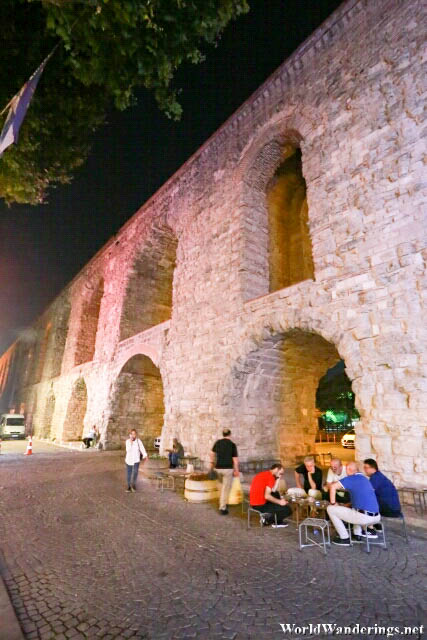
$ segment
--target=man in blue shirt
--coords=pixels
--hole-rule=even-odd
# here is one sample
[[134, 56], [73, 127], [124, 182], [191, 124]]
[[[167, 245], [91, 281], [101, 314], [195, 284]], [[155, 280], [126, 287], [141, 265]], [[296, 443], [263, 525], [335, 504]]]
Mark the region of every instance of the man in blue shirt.
[[397, 490], [390, 480], [378, 470], [377, 462], [373, 459], [364, 459], [364, 472], [368, 477], [374, 489], [379, 506], [381, 516], [395, 518], [401, 516], [401, 506]]
[[[350, 546], [349, 533], [344, 523], [350, 523], [354, 524], [354, 540], [358, 542], [362, 541], [362, 537], [367, 535], [371, 538], [376, 538], [378, 534], [362, 531], [361, 525], [373, 525], [379, 522], [381, 518], [379, 511], [379, 507], [374, 490], [369, 480], [362, 474], [358, 472], [358, 468], [356, 462], [351, 462], [347, 464], [347, 477], [343, 478], [339, 481], [332, 483], [330, 487], [330, 504], [327, 509], [328, 515], [338, 534], [332, 541], [335, 545]], [[351, 508], [342, 506], [336, 504], [336, 490], [346, 490], [350, 493], [351, 499]]]

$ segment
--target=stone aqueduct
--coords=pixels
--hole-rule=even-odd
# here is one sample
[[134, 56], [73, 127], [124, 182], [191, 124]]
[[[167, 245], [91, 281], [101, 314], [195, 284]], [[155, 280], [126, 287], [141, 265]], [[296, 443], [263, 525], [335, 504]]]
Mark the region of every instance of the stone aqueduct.
[[165, 445], [177, 434], [190, 452], [204, 459], [221, 427], [230, 426], [243, 459], [279, 455], [285, 463], [311, 449], [316, 428], [315, 391], [320, 377], [340, 359], [344, 359], [361, 417], [357, 428], [357, 458], [373, 455], [396, 482], [422, 481], [427, 409], [427, 352], [424, 307], [426, 253], [422, 180], [425, 129], [422, 124], [425, 68], [422, 57], [426, 6], [417, 0], [350, 0], [342, 5], [135, 215], [84, 268], [30, 329], [1, 357], [0, 366], [3, 411], [13, 406], [26, 411], [38, 436], [66, 441], [81, 438], [83, 428], [98, 424], [106, 448], [120, 447], [130, 426], [136, 425], [147, 442], [162, 432]]

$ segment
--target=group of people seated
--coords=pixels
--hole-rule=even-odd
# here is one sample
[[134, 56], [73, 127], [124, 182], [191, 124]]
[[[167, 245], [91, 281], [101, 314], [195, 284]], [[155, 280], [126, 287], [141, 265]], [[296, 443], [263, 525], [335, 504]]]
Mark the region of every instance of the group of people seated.
[[[397, 490], [389, 479], [379, 471], [377, 462], [370, 458], [363, 462], [364, 474], [360, 472], [356, 462], [349, 462], [345, 466], [339, 458], [332, 458], [325, 483], [321, 469], [315, 465], [314, 457], [306, 457], [303, 463], [295, 469], [296, 487], [287, 489], [287, 496], [304, 497], [311, 497], [317, 500], [328, 500], [327, 513], [337, 533], [332, 542], [337, 545], [350, 546], [349, 533], [345, 523], [351, 523], [353, 527], [353, 540], [360, 543], [365, 537], [378, 538], [377, 530], [381, 528], [380, 517], [401, 517], [401, 507]], [[288, 501], [281, 495], [280, 484], [284, 471], [283, 465], [276, 463], [267, 471], [260, 472], [253, 478], [250, 489], [249, 501], [252, 508], [264, 514], [264, 524], [270, 524], [274, 527], [284, 527], [288, 525], [283, 521], [292, 513]]]

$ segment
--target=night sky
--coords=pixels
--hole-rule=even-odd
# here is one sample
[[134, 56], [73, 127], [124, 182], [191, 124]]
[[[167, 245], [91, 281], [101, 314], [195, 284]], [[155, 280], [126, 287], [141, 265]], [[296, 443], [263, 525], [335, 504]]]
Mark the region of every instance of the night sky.
[[187, 65], [180, 70], [174, 84], [183, 89], [180, 99], [184, 112], [180, 123], [172, 122], [160, 113], [151, 95], [143, 90], [138, 96], [138, 105], [124, 112], [111, 112], [106, 125], [94, 135], [92, 152], [86, 165], [76, 173], [73, 183], [53, 190], [46, 205], [36, 207], [0, 204], [0, 353], [35, 319], [66, 284], [124, 223], [293, 51], [342, 2], [338, 0], [251, 0], [251, 11], [228, 27], [216, 48], [205, 48], [206, 60], [202, 65]]

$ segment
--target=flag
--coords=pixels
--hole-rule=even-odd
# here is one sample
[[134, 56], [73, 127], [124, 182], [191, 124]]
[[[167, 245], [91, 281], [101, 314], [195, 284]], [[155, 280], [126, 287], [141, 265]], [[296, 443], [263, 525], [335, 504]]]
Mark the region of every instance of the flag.
[[0, 136], [0, 156], [12, 144], [17, 142], [20, 128], [33, 95], [45, 66], [57, 47], [55, 47], [20, 90], [11, 100], [2, 113], [9, 108], [9, 112], [7, 118]]

